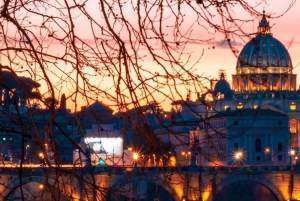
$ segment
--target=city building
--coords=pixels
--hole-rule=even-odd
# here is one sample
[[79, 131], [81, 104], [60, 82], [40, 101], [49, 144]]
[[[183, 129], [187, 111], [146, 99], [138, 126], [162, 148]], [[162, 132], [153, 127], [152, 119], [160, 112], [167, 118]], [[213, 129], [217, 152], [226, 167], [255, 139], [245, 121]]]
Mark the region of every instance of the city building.
[[[220, 70], [219, 78], [216, 82], [212, 81], [211, 88], [202, 94], [198, 94], [198, 99], [194, 101], [189, 100], [191, 99], [174, 101], [173, 105], [178, 105], [181, 109], [181, 116], [183, 120], [187, 121], [192, 118], [198, 118], [201, 122], [198, 129], [190, 132], [191, 136], [190, 148], [193, 148], [197, 155], [196, 159], [197, 164], [232, 165], [235, 163], [232, 159], [235, 157], [240, 160], [243, 157], [241, 164], [247, 165], [260, 164], [268, 164], [277, 165], [285, 163], [295, 162], [299, 154], [300, 136], [299, 132], [300, 110], [300, 91], [297, 87], [296, 82], [297, 75], [293, 74], [293, 66], [289, 53], [282, 43], [274, 37], [264, 12], [258, 27], [257, 34], [244, 46], [239, 55], [236, 66], [236, 74], [232, 75], [232, 84], [230, 85], [226, 78], [226, 71]], [[241, 151], [240, 156], [233, 156], [237, 151]]]

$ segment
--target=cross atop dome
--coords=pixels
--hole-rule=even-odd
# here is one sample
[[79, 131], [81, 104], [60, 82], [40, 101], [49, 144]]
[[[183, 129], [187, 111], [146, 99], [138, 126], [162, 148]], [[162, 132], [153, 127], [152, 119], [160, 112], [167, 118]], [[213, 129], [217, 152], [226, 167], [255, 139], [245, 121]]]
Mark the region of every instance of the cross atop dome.
[[265, 10], [263, 10], [263, 13], [261, 21], [259, 23], [258, 30], [258, 34], [269, 34], [271, 33], [270, 30], [269, 22], [267, 21], [265, 13]]

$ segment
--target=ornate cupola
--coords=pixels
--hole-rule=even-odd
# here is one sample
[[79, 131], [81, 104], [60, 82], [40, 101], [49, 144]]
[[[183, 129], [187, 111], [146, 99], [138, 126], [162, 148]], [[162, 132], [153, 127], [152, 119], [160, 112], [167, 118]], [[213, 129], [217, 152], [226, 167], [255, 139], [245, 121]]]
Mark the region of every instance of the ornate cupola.
[[268, 90], [273, 91], [292, 91], [296, 90], [296, 75], [292, 73], [293, 68], [290, 56], [284, 45], [271, 34], [271, 30], [264, 11], [263, 10], [262, 18], [259, 23], [258, 30], [255, 37], [250, 40], [243, 48], [239, 55], [236, 67], [236, 74], [232, 78], [233, 81], [232, 86], [233, 91], [264, 91]]
[[265, 11], [263, 11], [262, 19], [259, 24], [258, 29], [258, 33], [261, 34], [269, 34], [271, 33], [269, 23], [266, 18]]

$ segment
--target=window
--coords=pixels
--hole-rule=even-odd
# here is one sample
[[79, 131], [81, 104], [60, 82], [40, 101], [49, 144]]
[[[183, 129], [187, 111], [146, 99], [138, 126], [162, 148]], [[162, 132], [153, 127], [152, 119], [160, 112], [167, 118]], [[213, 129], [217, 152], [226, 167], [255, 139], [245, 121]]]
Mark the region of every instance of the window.
[[237, 106], [237, 109], [243, 109], [243, 105], [240, 101]]
[[256, 161], [260, 161], [260, 156], [256, 156]]
[[228, 110], [226, 109], [229, 108], [228, 104], [227, 106], [226, 104], [224, 107], [224, 110]]
[[260, 140], [259, 138], [255, 140], [255, 152], [261, 152], [261, 138]]
[[295, 102], [291, 102], [290, 106], [290, 110], [296, 110], [297, 108], [297, 104], [296, 106]]
[[278, 126], [282, 126], [282, 121], [278, 121]]
[[235, 152], [238, 151], [238, 143], [234, 143], [234, 150]]
[[278, 149], [279, 153], [281, 151], [283, 151], [283, 144], [282, 143], [278, 143]]
[[290, 129], [290, 133], [297, 133], [297, 129], [298, 131], [297, 127], [298, 123], [297, 120], [293, 119], [291, 121], [290, 119], [289, 125]]
[[258, 107], [258, 105], [253, 105], [253, 109], [257, 109]]
[[278, 155], [278, 161], [282, 161], [282, 155]]

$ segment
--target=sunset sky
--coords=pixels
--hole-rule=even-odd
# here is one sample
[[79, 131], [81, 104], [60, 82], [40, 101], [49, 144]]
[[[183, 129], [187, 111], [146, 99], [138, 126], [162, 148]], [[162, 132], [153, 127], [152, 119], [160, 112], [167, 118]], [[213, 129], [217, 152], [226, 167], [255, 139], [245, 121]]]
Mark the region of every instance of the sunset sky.
[[[300, 59], [300, 26], [296, 25], [300, 22], [300, 1], [297, 1], [293, 7], [285, 14], [281, 17], [276, 19], [268, 19], [271, 27], [272, 25], [271, 31], [273, 34], [273, 36], [285, 45], [289, 52], [293, 63], [294, 69], [293, 73], [298, 74], [298, 86], [300, 83], [300, 65], [299, 67]], [[207, 46], [193, 46], [190, 48], [199, 49], [199, 50], [204, 49], [205, 53], [203, 58], [199, 64], [199, 73], [203, 72], [205, 76], [218, 77], [218, 69], [225, 69], [227, 73], [227, 78], [230, 82], [231, 78], [231, 74], [235, 74], [235, 67], [237, 59], [231, 52], [226, 43], [222, 41], [222, 38], [218, 38], [213, 44], [213, 42]], [[263, 10], [264, 7], [267, 15], [268, 14], [272, 13], [272, 16], [276, 16], [282, 14], [289, 4], [288, 1], [277, 1], [269, 1], [269, 5], [264, 5], [258, 10]], [[253, 32], [253, 27], [255, 32], [258, 25], [258, 19], [255, 19], [253, 26], [250, 25], [244, 28], [249, 33]], [[236, 47], [240, 52], [246, 43], [246, 42], [238, 41]], [[215, 46], [215, 49], [210, 48], [208, 47]]]
[[[209, 42], [197, 43], [189, 43], [186, 48], [186, 51], [193, 53], [189, 63], [193, 64], [203, 52], [204, 53], [202, 58], [196, 66], [196, 73], [211, 78], [217, 78], [220, 69], [225, 69], [227, 74], [227, 79], [231, 84], [231, 75], [235, 73], [235, 68], [237, 59], [231, 51], [228, 45], [225, 41], [224, 35], [218, 33], [214, 34], [209, 33], [205, 30], [198, 29], [199, 27], [195, 26], [192, 36], [201, 39], [213, 39]], [[300, 14], [299, 10], [300, 6], [300, 2], [298, 0], [292, 8], [288, 10], [284, 15], [284, 13], [288, 8], [292, 0], [286, 1], [271, 0], [266, 4], [261, 4], [257, 9], [262, 13], [264, 9], [267, 15], [270, 15], [269, 21], [273, 35], [276, 38], [283, 43], [288, 50], [291, 56], [293, 64], [295, 68], [294, 73], [299, 74], [298, 79], [298, 85], [300, 82], [300, 66], [298, 65], [300, 61], [300, 26], [298, 26], [300, 19]], [[237, 19], [243, 19], [254, 20], [247, 24], [243, 24], [243, 30], [247, 33], [255, 33], [257, 29], [261, 17], [255, 18], [252, 17], [241, 8], [231, 11]], [[249, 40], [246, 36], [243, 41], [238, 38], [235, 38], [233, 46], [240, 51]], [[156, 65], [149, 56], [144, 59], [144, 66], [149, 69], [154, 70], [156, 69]], [[130, 20], [135, 24], [136, 16], [132, 12], [132, 8], [130, 7], [124, 7], [125, 12]], [[195, 20], [193, 15], [188, 12], [187, 11], [184, 25], [188, 28]], [[170, 101], [166, 101], [161, 104], [166, 111], [171, 109]], [[97, 9], [91, 6], [92, 15], [97, 16], [99, 14]], [[183, 89], [181, 92], [182, 97], [186, 97], [187, 92]], [[196, 94], [191, 94], [191, 99], [196, 101]], [[249, 2], [253, 5], [258, 2], [253, 0]], [[108, 104], [113, 104], [103, 99], [99, 99]], [[108, 80], [102, 82], [100, 86], [106, 85], [104, 84], [108, 82]], [[194, 2], [190, 3], [195, 6], [199, 6]], [[89, 34], [85, 32], [85, 37], [89, 36]], [[215, 22], [217, 19], [212, 18]], [[157, 44], [153, 44], [154, 48]], [[160, 51], [159, 46], [157, 51]]]
[[[195, 22], [196, 16], [193, 9], [202, 10], [201, 6], [197, 5], [195, 1], [191, 1], [189, 5], [186, 2], [182, 4], [181, 12], [184, 20], [180, 26], [180, 31], [183, 33], [189, 30], [190, 34], [189, 36], [196, 40], [190, 40], [185, 47], [185, 52], [191, 53], [191, 57], [185, 67], [189, 68], [194, 65], [195, 73], [204, 77], [213, 78], [217, 78], [220, 69], [226, 70], [228, 82], [231, 82], [231, 75], [235, 73], [235, 68], [237, 59], [227, 44], [227, 40], [224, 35], [214, 31], [203, 19], [199, 21], [204, 24], [199, 25]], [[262, 13], [264, 9], [267, 15], [272, 17], [268, 19], [270, 24], [273, 36], [283, 43], [290, 53], [294, 68], [294, 73], [298, 75], [298, 86], [300, 82], [300, 69], [299, 65], [300, 61], [300, 28], [299, 24], [300, 18], [300, 2], [296, 1], [294, 5], [288, 10], [290, 4], [294, 0], [270, 0], [254, 8]], [[56, 34], [58, 38], [66, 38], [70, 40], [68, 33], [70, 26], [68, 17], [65, 21], [58, 21], [56, 25], [51, 19], [46, 20], [42, 15], [36, 16], [20, 10], [17, 14], [21, 24], [25, 26], [40, 37], [40, 39], [36, 38], [32, 43], [37, 44], [36, 40], [41, 40], [46, 52], [56, 56], [60, 56], [71, 50], [67, 46], [62, 46], [60, 41], [49, 37], [49, 34]], [[62, 93], [66, 93], [68, 98], [68, 93], [76, 88], [74, 84], [65, 84], [60, 80], [69, 80], [67, 76], [74, 78], [75, 74], [72, 67], [59, 60], [57, 66], [50, 64], [46, 67], [52, 84], [59, 93], [55, 93], [55, 98], [59, 99]], [[236, 6], [229, 11], [233, 16], [236, 19], [249, 20], [246, 24], [237, 20], [237, 24], [242, 27], [246, 34], [252, 34], [251, 36], [243, 37], [243, 40], [237, 37], [231, 38], [233, 47], [240, 51], [245, 44], [254, 36], [261, 16], [257, 17], [252, 17], [240, 7]], [[107, 92], [115, 96], [116, 90], [112, 77], [107, 76], [107, 72], [104, 72], [105, 76], [101, 75], [102, 68], [100, 64], [98, 73], [94, 68], [89, 68], [83, 59], [80, 71], [85, 72], [90, 82], [96, 87], [101, 88], [102, 92]], [[95, 43], [89, 18], [76, 8], [72, 14], [72, 19], [75, 25], [74, 31], [76, 36], [92, 47]], [[102, 40], [107, 36], [101, 34], [101, 26], [107, 26], [98, 1], [86, 1], [85, 8], [88, 13], [98, 24], [93, 24], [94, 34]], [[145, 78], [150, 74], [146, 71], [164, 73], [163, 68], [156, 65], [144, 44], [141, 43], [134, 47], [140, 48], [137, 53], [144, 59], [137, 64], [144, 68]], [[164, 15], [163, 28], [163, 32], [167, 35], [163, 38], [169, 41], [169, 44], [174, 46], [174, 26], [177, 4], [173, 2], [173, 13], [166, 7]], [[123, 4], [122, 9], [126, 19], [132, 26], [132, 27], [138, 31], [137, 16], [137, 10], [131, 2], [135, 2], [135, 0], [129, 1], [122, 0]], [[155, 53], [166, 58], [165, 54], [162, 50], [161, 41], [157, 40], [148, 40]], [[130, 52], [128, 33], [124, 27], [118, 26], [118, 21], [114, 29], [116, 32], [121, 29], [120, 38], [126, 43]], [[8, 22], [9, 26], [3, 32], [17, 42], [16, 29]], [[38, 7], [34, 8], [39, 12], [54, 15], [58, 14], [57, 8], [48, 8], [47, 6], [43, 8]], [[49, 89], [45, 82], [46, 79], [41, 76], [35, 79], [43, 84], [40, 90], [47, 97]], [[205, 12], [208, 10], [216, 16], [208, 16], [209, 20], [216, 24], [221, 23], [220, 18], [213, 8], [208, 8]], [[115, 103], [107, 101], [107, 97], [99, 95], [96, 93], [92, 96], [109, 105], [115, 105]], [[187, 93], [186, 88], [180, 88], [178, 82], [179, 92], [173, 99], [180, 99], [180, 95], [185, 98]], [[41, 69], [31, 64], [32, 68], [26, 64], [32, 71], [32, 74], [41, 73]], [[171, 107], [171, 99], [169, 99], [161, 105], [168, 111]], [[83, 105], [87, 103], [78, 99], [77, 111]], [[1, 62], [4, 66], [9, 64], [8, 60], [1, 56]], [[154, 98], [158, 101], [162, 101], [166, 98], [161, 94]], [[254, 7], [261, 0], [252, 0], [248, 2]], [[113, 7], [114, 14], [120, 15], [120, 11], [117, 7]], [[40, 24], [44, 24], [49, 30], [53, 30], [53, 33], [48, 33]], [[150, 18], [156, 15], [156, 8], [149, 13]], [[68, 107], [74, 111], [74, 104], [68, 99], [69, 102]], [[111, 25], [114, 25], [114, 17], [110, 14], [109, 19]], [[82, 44], [78, 39], [76, 45], [84, 51]], [[153, 27], [158, 28], [158, 23], [157, 18], [155, 18]], [[16, 42], [17, 45], [29, 48], [25, 42], [24, 44]], [[118, 54], [118, 46], [116, 42], [112, 47], [117, 47], [114, 51]], [[192, 100], [196, 100], [196, 92], [190, 96]], [[149, 30], [150, 36], [156, 35], [155, 31]], [[137, 79], [137, 75], [130, 75], [133, 79]], [[201, 60], [197, 64], [196, 62], [203, 53]], [[166, 62], [165, 68], [172, 69]], [[143, 94], [140, 99], [147, 97], [147, 94]], [[182, 63], [188, 58], [183, 56]], [[125, 95], [127, 87], [123, 87]], [[32, 34], [28, 38], [35, 38]], [[31, 76], [23, 73], [22, 76]], [[180, 42], [185, 41], [184, 36]], [[58, 2], [56, 7], [60, 7], [59, 2]], [[22, 51], [16, 54], [22, 55]], [[148, 84], [153, 83], [149, 79]], [[66, 12], [66, 8], [61, 10]], [[136, 86], [140, 85], [137, 81]], [[106, 1], [110, 3], [114, 1]], [[170, 94], [170, 91], [165, 93]], [[66, 74], [62, 76], [59, 74]]]

